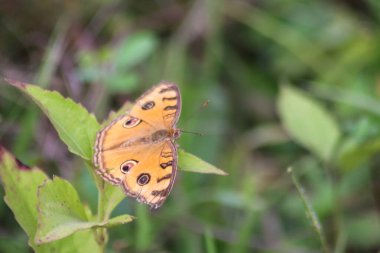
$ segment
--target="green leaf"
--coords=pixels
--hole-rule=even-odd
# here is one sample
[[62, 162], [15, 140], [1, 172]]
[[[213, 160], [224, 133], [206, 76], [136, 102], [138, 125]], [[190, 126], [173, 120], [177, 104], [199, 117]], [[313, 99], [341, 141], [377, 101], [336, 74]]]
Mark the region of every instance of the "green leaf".
[[37, 227], [37, 189], [48, 177], [40, 170], [36, 168], [31, 169], [24, 165], [23, 165], [8, 152], [0, 146], [0, 175], [5, 191], [5, 201], [14, 214], [17, 221], [27, 234], [29, 239], [29, 244], [36, 253], [65, 252], [76, 252], [80, 253], [91, 252], [101, 252], [99, 245], [96, 242], [92, 231], [85, 231], [76, 233], [59, 241], [42, 245], [36, 245], [34, 241]]
[[95, 51], [82, 51], [77, 54], [79, 66], [78, 71], [78, 75], [83, 81], [104, 84], [108, 91], [120, 93], [134, 90], [138, 86], [139, 77], [130, 69], [142, 62], [148, 57], [150, 56], [156, 47], [157, 41], [154, 35], [148, 32], [139, 32], [141, 33], [132, 34], [126, 37], [115, 47], [114, 43], [113, 43]]
[[47, 177], [43, 172], [37, 169], [23, 168], [21, 164], [18, 164], [16, 159], [4, 149], [0, 147], [1, 151], [0, 156], [0, 175], [5, 191], [5, 201], [14, 214], [17, 221], [32, 240], [29, 240], [29, 245], [34, 248], [33, 238], [37, 227], [37, 188]]
[[50, 91], [42, 89], [37, 86], [11, 80], [5, 80], [19, 89], [30, 97], [39, 106], [49, 119], [57, 131], [60, 138], [68, 147], [71, 152], [78, 155], [87, 160], [92, 160], [93, 148], [95, 141], [97, 132], [100, 126], [93, 115], [88, 113], [88, 111], [80, 105], [68, 98], [65, 98], [56, 91]]
[[329, 161], [333, 153], [340, 136], [340, 132], [336, 121], [330, 113], [318, 103], [296, 88], [286, 85], [281, 88], [278, 100], [278, 110], [283, 124], [288, 133], [293, 137], [295, 141], [309, 150], [325, 161]]
[[126, 214], [125, 214], [113, 218], [109, 220], [108, 221], [103, 223], [105, 225], [100, 225], [106, 227], [110, 227], [118, 225], [123, 224], [130, 222], [134, 219], [134, 217]]
[[347, 169], [352, 169], [365, 162], [368, 162], [371, 158], [373, 156], [379, 153], [380, 149], [380, 138], [374, 138], [359, 144], [351, 144], [353, 145], [347, 144], [346, 146], [342, 146], [339, 159], [339, 164], [342, 168]]
[[102, 83], [106, 85], [107, 89], [111, 92], [116, 93], [122, 93], [122, 92], [126, 93], [131, 91], [137, 87], [139, 79], [137, 75], [131, 72], [123, 73], [125, 72], [119, 72], [121, 73], [116, 73], [111, 76], [107, 75], [106, 78], [103, 78]]
[[201, 173], [206, 173], [222, 175], [227, 175], [229, 174], [223, 171], [224, 170], [219, 169], [212, 165], [206, 162], [192, 154], [186, 152], [180, 149], [178, 151], [178, 166], [180, 170]]
[[114, 59], [117, 67], [124, 70], [129, 68], [134, 65], [136, 65], [140, 63], [152, 53], [155, 48], [157, 43], [155, 38], [152, 33], [145, 32], [141, 32], [127, 37], [120, 45], [114, 53]]
[[38, 227], [35, 238], [36, 243], [40, 244], [50, 242], [61, 239], [81, 230], [84, 230], [96, 227], [108, 227], [129, 222], [132, 221], [133, 217], [129, 215], [123, 215], [109, 220], [99, 221], [89, 221], [85, 208], [82, 204], [76, 191], [72, 185], [67, 181], [54, 176], [53, 180], [45, 180], [45, 183], [39, 187], [38, 194]]
[[87, 218], [86, 213], [77, 193], [73, 186], [67, 181], [54, 176], [53, 180], [45, 180], [44, 184], [39, 187], [38, 192], [38, 227], [35, 241], [38, 243], [53, 241], [63, 238], [83, 228], [83, 224], [87, 222]]

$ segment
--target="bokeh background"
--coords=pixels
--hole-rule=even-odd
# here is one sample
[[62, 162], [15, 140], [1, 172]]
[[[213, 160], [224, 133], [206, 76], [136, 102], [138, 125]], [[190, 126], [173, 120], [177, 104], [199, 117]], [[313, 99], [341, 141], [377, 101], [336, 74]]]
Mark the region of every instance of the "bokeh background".
[[[378, 156], [380, 144], [380, 2], [376, 0], [245, 0], [224, 1], [216, 0], [176, 1], [172, 0], [138, 1], [99, 0], [89, 1], [46, 1], [2, 0], [0, 4], [0, 71], [2, 76], [38, 85], [47, 89], [55, 90], [83, 105], [102, 122], [111, 110], [116, 110], [127, 101], [132, 101], [148, 88], [161, 80], [176, 82], [182, 91], [183, 107], [179, 127], [189, 131], [201, 132], [202, 136], [184, 134], [178, 142], [182, 148], [228, 172], [229, 177], [180, 172], [171, 195], [159, 212], [152, 213], [144, 206], [126, 198], [118, 207], [114, 214], [128, 213], [138, 217], [137, 221], [110, 229], [108, 252], [306, 252], [323, 252], [319, 235], [315, 232], [294, 182], [299, 182], [322, 225], [328, 252], [380, 252], [380, 160]], [[32, 102], [15, 89], [0, 81], [0, 139], [2, 144], [26, 164], [39, 166], [49, 175], [59, 175], [71, 181], [79, 191], [82, 200], [96, 210], [97, 191], [81, 159], [70, 154], [47, 119]], [[287, 131], [280, 114], [283, 104], [279, 103], [279, 94], [284, 84], [301, 90], [305, 96], [327, 110], [337, 123], [340, 135], [333, 157], [327, 161], [320, 158]], [[26, 237], [2, 199], [0, 205], [0, 252], [30, 252]], [[311, 114], [302, 119], [308, 123], [315, 120]], [[295, 174], [286, 172], [291, 165]]]

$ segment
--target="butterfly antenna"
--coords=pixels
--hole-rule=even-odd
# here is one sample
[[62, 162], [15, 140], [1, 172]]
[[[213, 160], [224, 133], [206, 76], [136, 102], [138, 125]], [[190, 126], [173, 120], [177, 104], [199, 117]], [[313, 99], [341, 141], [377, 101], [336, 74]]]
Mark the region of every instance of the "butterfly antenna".
[[198, 132], [187, 131], [180, 129], [178, 130], [182, 133], [185, 133], [194, 134], [199, 136], [203, 136], [203, 134]]

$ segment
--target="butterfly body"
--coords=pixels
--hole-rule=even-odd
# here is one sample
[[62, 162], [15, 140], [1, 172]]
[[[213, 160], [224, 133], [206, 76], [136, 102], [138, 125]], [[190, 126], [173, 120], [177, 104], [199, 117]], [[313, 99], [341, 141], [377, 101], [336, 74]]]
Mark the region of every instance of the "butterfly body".
[[179, 117], [181, 108], [181, 99], [179, 90], [176, 85], [171, 83], [162, 82], [149, 90], [140, 97], [128, 112], [117, 118], [104, 128], [98, 133], [95, 148], [94, 163], [98, 167], [97, 172], [102, 178], [111, 183], [116, 185], [120, 185], [126, 194], [137, 199], [139, 201], [147, 204], [155, 209], [160, 207], [166, 199], [172, 188], [175, 179], [177, 167], [177, 147], [174, 142], [180, 135], [180, 130], [175, 127]]

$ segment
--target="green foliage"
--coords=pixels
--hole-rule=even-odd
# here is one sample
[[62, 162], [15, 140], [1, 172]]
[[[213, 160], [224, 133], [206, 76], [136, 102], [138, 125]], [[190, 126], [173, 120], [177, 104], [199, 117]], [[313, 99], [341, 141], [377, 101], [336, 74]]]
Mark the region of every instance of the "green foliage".
[[55, 176], [52, 180], [46, 180], [43, 184], [39, 186], [38, 193], [38, 227], [35, 238], [36, 243], [40, 244], [58, 240], [66, 237], [80, 230], [86, 230], [95, 227], [109, 227], [130, 222], [133, 218], [129, 215], [123, 215], [104, 221], [96, 221], [93, 217], [86, 215], [85, 207], [81, 203], [76, 191], [70, 183]]
[[30, 97], [41, 109], [53, 124], [59, 135], [61, 140], [66, 144], [71, 152], [87, 160], [92, 160], [92, 147], [95, 142], [96, 134], [99, 129], [99, 125], [94, 116], [89, 114], [82, 106], [77, 104], [70, 99], [64, 98], [57, 92], [44, 90], [36, 86], [22, 83], [15, 81], [7, 80], [13, 85]]
[[305, 191], [301, 185], [300, 184], [297, 178], [294, 175], [293, 170], [290, 166], [287, 171], [291, 175], [292, 179], [293, 182], [299, 194], [305, 208], [305, 209], [308, 219], [310, 219], [312, 225], [314, 229], [320, 240], [323, 251], [323, 252], [327, 253], [330, 252], [327, 245], [322, 226], [316, 213], [311, 203], [309, 198], [306, 196]]
[[30, 238], [32, 238], [29, 242], [32, 247], [35, 246], [33, 239], [37, 228], [37, 187], [44, 182], [47, 177], [42, 171], [35, 169], [28, 171], [22, 171], [17, 165], [15, 160], [9, 153], [2, 149], [1, 158], [1, 178], [6, 192], [5, 201], [12, 210], [18, 221]]
[[180, 149], [178, 151], [178, 159], [179, 161], [178, 166], [181, 170], [186, 171], [201, 173], [208, 173], [222, 175], [227, 175], [227, 173], [206, 162], [195, 156]]
[[85, 224], [87, 220], [86, 214], [79, 198], [73, 186], [68, 182], [55, 176], [53, 180], [45, 181], [44, 184], [40, 185], [38, 191], [38, 208], [39, 212], [38, 223], [38, 229], [36, 233], [35, 241], [38, 243], [44, 243], [61, 239], [81, 229], [87, 228]]
[[327, 110], [297, 89], [289, 86], [283, 86], [280, 92], [278, 103], [278, 109], [285, 128], [294, 139], [306, 148], [313, 152], [323, 160], [327, 162], [331, 159], [340, 136], [340, 132], [336, 122]]
[[[33, 248], [35, 252], [50, 252], [54, 251], [65, 252], [100, 252], [100, 247], [96, 242], [93, 233], [89, 230], [73, 234], [61, 240], [41, 245], [37, 245], [37, 237], [38, 232], [37, 216], [42, 215], [37, 208], [38, 199], [37, 194], [38, 189], [48, 178], [42, 171], [36, 168], [32, 169], [27, 169], [23, 166], [17, 163], [13, 156], [1, 147], [0, 162], [0, 174], [3, 185], [5, 189], [5, 200], [7, 204], [11, 209], [19, 223], [29, 237], [29, 245]], [[50, 201], [45, 204], [50, 205]], [[56, 212], [52, 215], [55, 216]]]
[[139, 78], [132, 70], [133, 67], [139, 64], [150, 55], [156, 47], [156, 39], [153, 34], [146, 32], [142, 32], [130, 35], [119, 42], [118, 46], [111, 45], [107, 45], [100, 49], [95, 51], [82, 51], [78, 53], [79, 69], [79, 75], [83, 82], [94, 82], [102, 84], [111, 92], [127, 92], [132, 90], [138, 85]]
[[362, 213], [364, 214], [359, 214], [357, 218], [353, 220], [348, 221], [347, 224], [348, 237], [348, 241], [354, 242], [358, 245], [362, 247], [366, 247], [366, 246], [370, 245], [375, 248], [380, 239], [380, 236], [378, 232], [380, 229], [380, 222], [376, 221], [378, 218], [376, 213]]
[[[87, 228], [57, 241], [36, 245], [35, 238], [38, 223], [37, 188], [45, 182], [55, 182], [45, 176], [37, 183], [30, 175], [31, 184], [21, 176], [0, 188], [5, 193], [10, 209], [0, 200], [0, 252], [28, 252], [27, 238], [32, 246], [50, 253], [60, 247], [67, 252], [76, 252], [83, 248], [93, 251], [83, 243], [108, 245], [106, 252], [306, 252], [375, 252], [380, 248], [379, 229], [380, 178], [378, 157], [380, 129], [379, 43], [380, 1], [337, 1], [290, 0], [226, 1], [208, 0], [204, 1], [172, 1], [163, 5], [158, 2], [130, 1], [53, 2], [22, 4], [17, 1], [0, 10], [2, 33], [0, 40], [2, 75], [38, 84], [22, 92], [46, 102], [47, 121], [14, 87], [0, 86], [0, 142], [27, 164], [38, 164], [49, 175], [59, 175], [67, 179], [80, 197]], [[104, 119], [100, 127], [127, 110], [134, 98], [161, 79], [179, 84], [182, 96], [182, 111], [178, 127], [184, 130], [200, 132], [201, 136], [183, 134], [178, 141], [180, 169], [171, 195], [158, 212], [152, 212], [145, 206], [126, 198], [120, 188], [106, 183], [93, 173], [92, 146], [99, 124], [84, 108]], [[181, 170], [219, 172], [212, 167], [182, 150], [189, 151], [226, 170], [230, 176], [216, 177], [199, 173], [182, 173]], [[139, 218], [123, 226], [111, 226], [132, 218], [129, 213]], [[67, 117], [67, 108], [79, 114]], [[32, 194], [25, 200], [24, 187]], [[293, 168], [293, 174], [285, 173], [288, 166]], [[80, 128], [86, 133], [70, 133]], [[0, 175], [10, 175], [0, 167]], [[33, 229], [25, 230], [25, 224], [31, 224]], [[31, 213], [27, 218], [21, 207]], [[36, 170], [23, 172], [33, 176]], [[80, 102], [82, 107], [64, 96]], [[20, 204], [12, 201], [20, 197]], [[68, 139], [75, 134], [76, 140]], [[56, 109], [54, 99], [60, 106]]]

